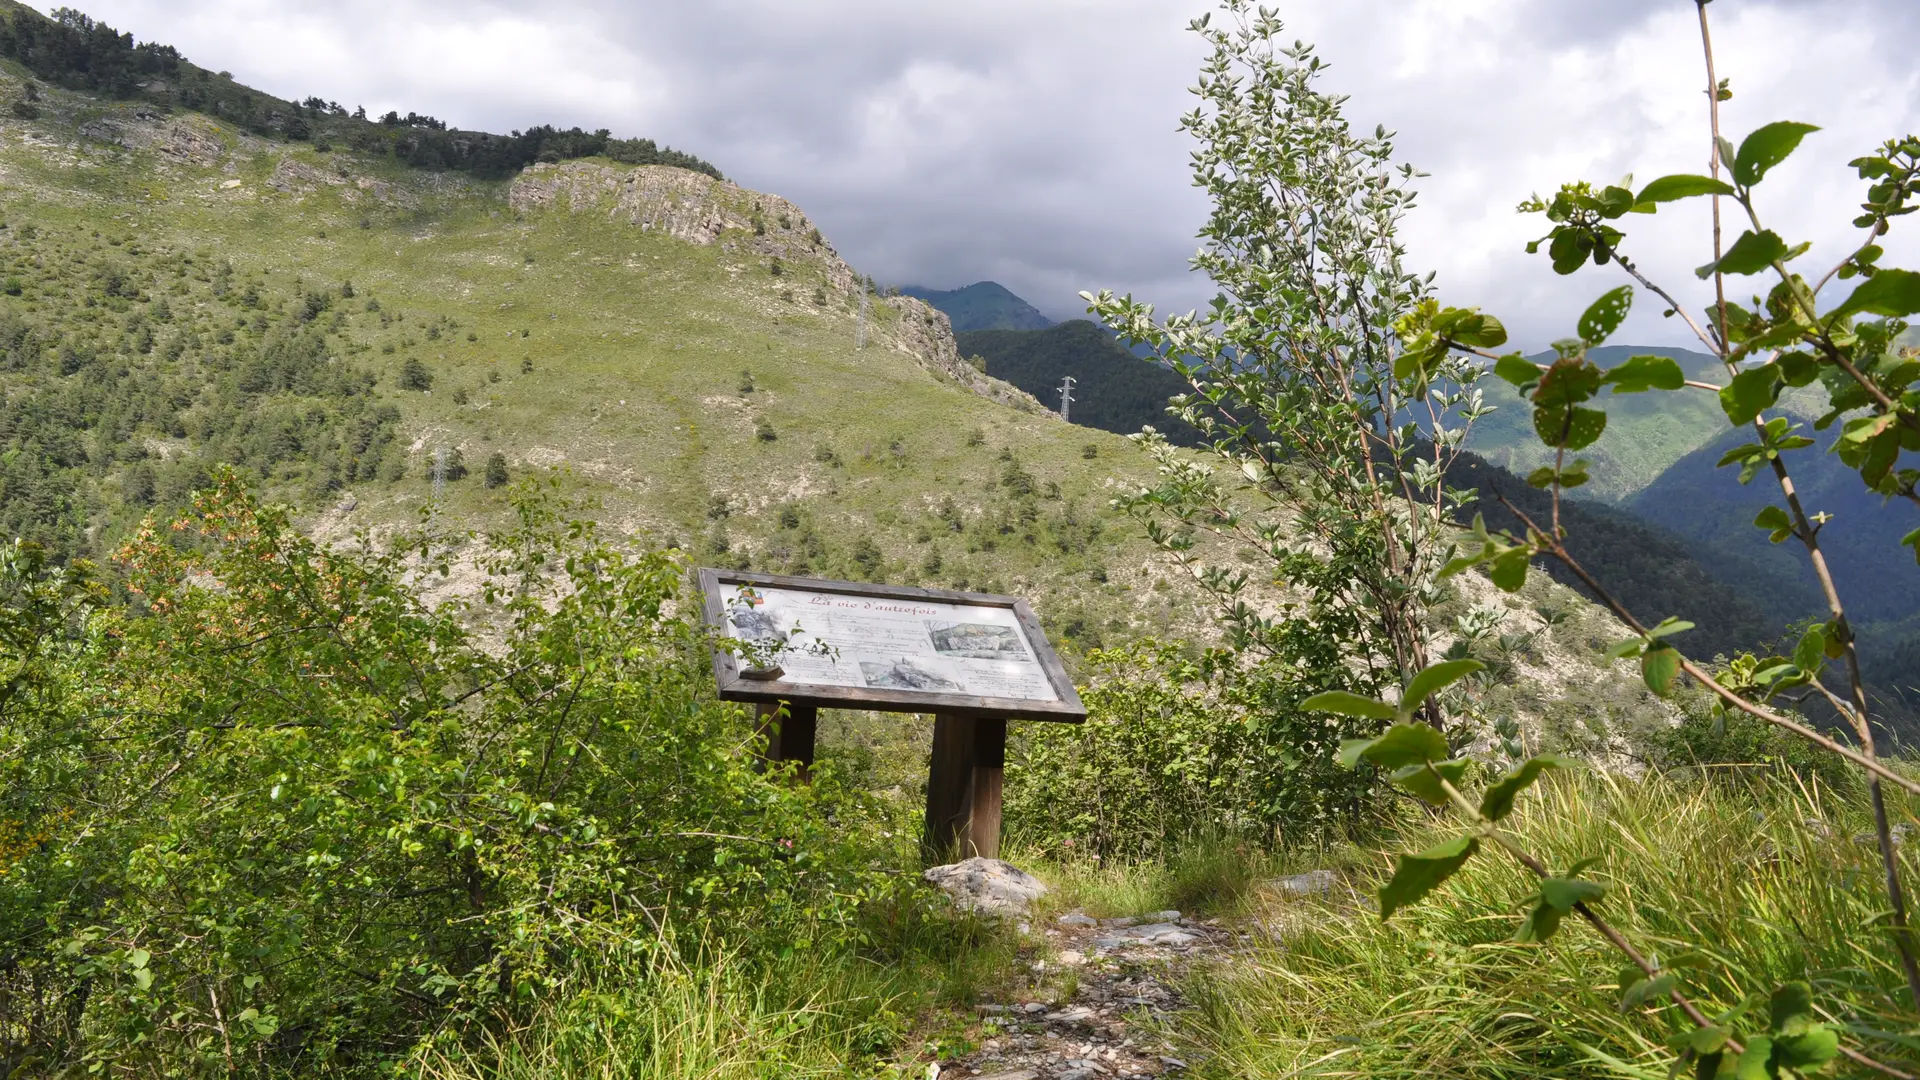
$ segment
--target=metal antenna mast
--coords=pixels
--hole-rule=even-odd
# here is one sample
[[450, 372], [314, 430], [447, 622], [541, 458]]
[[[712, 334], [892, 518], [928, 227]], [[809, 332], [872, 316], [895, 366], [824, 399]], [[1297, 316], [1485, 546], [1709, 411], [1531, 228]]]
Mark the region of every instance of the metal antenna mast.
[[1060, 414], [1063, 420], [1070, 420], [1071, 391], [1076, 380], [1070, 375], [1065, 377], [1059, 391], [1061, 398]]

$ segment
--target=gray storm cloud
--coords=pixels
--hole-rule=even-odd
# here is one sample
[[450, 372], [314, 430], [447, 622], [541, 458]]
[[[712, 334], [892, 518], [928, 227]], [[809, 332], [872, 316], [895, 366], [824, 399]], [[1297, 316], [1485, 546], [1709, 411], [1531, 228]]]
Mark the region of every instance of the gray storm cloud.
[[[1206, 206], [1187, 178], [1187, 143], [1175, 128], [1203, 50], [1185, 26], [1205, 5], [1144, 0], [981, 0], [966, 4], [756, 0], [678, 3], [387, 0], [305, 5], [249, 0], [96, 0], [88, 13], [273, 93], [432, 113], [460, 127], [502, 130], [550, 122], [652, 137], [707, 158], [744, 185], [785, 195], [807, 209], [851, 262], [882, 281], [948, 287], [994, 278], [1059, 319], [1080, 315], [1079, 290], [1112, 287], [1178, 310], [1203, 305], [1211, 290], [1185, 268]], [[1399, 131], [1403, 157], [1429, 173], [1406, 234], [1415, 266], [1436, 271], [1444, 299], [1497, 311], [1530, 348], [1567, 333], [1582, 306], [1618, 280], [1601, 271], [1558, 280], [1521, 246], [1544, 228], [1513, 213], [1519, 199], [1567, 180], [1703, 171], [1707, 149], [1696, 7], [1686, 0], [1346, 0], [1279, 5], [1291, 29], [1333, 63], [1325, 87], [1352, 95], [1350, 117]], [[1886, 138], [1920, 129], [1920, 79], [1906, 58], [1920, 15], [1912, 0], [1712, 3], [1720, 71], [1734, 81], [1725, 119], [1732, 135], [1780, 118], [1824, 127], [1768, 185], [1770, 225], [1831, 259], [1853, 239], [1846, 223], [1860, 187], [1843, 162]], [[1705, 260], [1705, 217], [1692, 208], [1632, 222], [1633, 251], [1690, 306], [1705, 302], [1690, 269]], [[1683, 329], [1643, 298], [1622, 339], [1683, 345]], [[1897, 234], [1890, 256], [1920, 252]]]

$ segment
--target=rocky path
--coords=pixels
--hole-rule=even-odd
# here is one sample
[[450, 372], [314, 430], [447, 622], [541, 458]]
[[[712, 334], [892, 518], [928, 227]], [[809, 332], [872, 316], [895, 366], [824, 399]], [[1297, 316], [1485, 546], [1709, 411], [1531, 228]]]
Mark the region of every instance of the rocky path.
[[1228, 962], [1249, 938], [1217, 920], [1191, 920], [1172, 910], [1143, 918], [1097, 920], [1076, 911], [1056, 918], [1052, 925], [1032, 930], [1046, 941], [1033, 965], [1037, 982], [1051, 983], [1050, 994], [979, 1003], [983, 1033], [979, 1050], [928, 1072], [944, 1080], [1100, 1080], [1104, 1078], [1177, 1076], [1189, 1065], [1160, 1034], [1161, 1022], [1187, 1005], [1177, 989], [1191, 964]]

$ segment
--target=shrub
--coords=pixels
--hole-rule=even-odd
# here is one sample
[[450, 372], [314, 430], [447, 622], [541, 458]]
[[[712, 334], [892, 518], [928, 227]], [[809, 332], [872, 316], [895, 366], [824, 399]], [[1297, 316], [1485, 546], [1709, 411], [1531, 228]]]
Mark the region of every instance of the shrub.
[[640, 970], [674, 917], [702, 924], [713, 943], [846, 940], [854, 912], [885, 888], [863, 850], [825, 824], [861, 814], [822, 773], [810, 789], [758, 774], [738, 751], [751, 734], [739, 710], [712, 701], [699, 630], [682, 617], [684, 566], [665, 553], [630, 554], [529, 496], [514, 532], [488, 538], [481, 595], [429, 609], [404, 582], [447, 556], [415, 540], [375, 556], [332, 550], [299, 536], [286, 512], [252, 502], [229, 473], [177, 530], [147, 527], [118, 555], [141, 611], [88, 607], [84, 582], [15, 557], [0, 558], [0, 635], [40, 644], [0, 699], [0, 899], [0, 1058], [58, 1072], [95, 1064], [110, 1074], [386, 1075], [436, 1031], [447, 1041], [493, 1017], [510, 1027], [583, 966], [620, 962]]
[[869, 536], [863, 535], [855, 542], [851, 555], [852, 560], [869, 580], [879, 577], [884, 557], [881, 550]]
[[485, 486], [490, 489], [506, 485], [510, 478], [506, 458], [502, 452], [494, 451], [488, 458], [485, 465], [484, 474]]
[[1058, 853], [1070, 851], [1109, 859], [1164, 856], [1198, 833], [1261, 844], [1325, 839], [1363, 824], [1369, 780], [1333, 760], [1341, 740], [1361, 733], [1355, 722], [1299, 709], [1306, 683], [1278, 663], [1236, 668], [1218, 654], [1192, 660], [1170, 646], [1144, 642], [1088, 654], [1088, 681], [1081, 694], [1090, 714], [1084, 725], [1030, 725], [1008, 758], [1007, 820], [1044, 823], [1025, 837]]
[[433, 378], [429, 369], [418, 357], [410, 356], [403, 361], [399, 384], [401, 389], [423, 391], [431, 389]]

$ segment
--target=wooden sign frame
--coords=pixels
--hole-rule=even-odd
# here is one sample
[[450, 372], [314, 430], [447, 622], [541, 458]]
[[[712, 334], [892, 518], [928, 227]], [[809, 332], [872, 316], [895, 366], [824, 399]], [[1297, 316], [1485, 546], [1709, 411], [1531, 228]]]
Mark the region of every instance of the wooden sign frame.
[[1026, 600], [1010, 596], [700, 568], [698, 573], [707, 627], [724, 636], [727, 626], [721, 598], [722, 585], [750, 586], [772, 591], [784, 589], [896, 601], [920, 600], [1009, 610], [1016, 618], [1057, 698], [1053, 702], [902, 689], [833, 686], [742, 678], [738, 656], [716, 648], [713, 655], [714, 674], [721, 700], [752, 702], [784, 701], [809, 706], [1078, 723], [1085, 719], [1086, 709]]
[[1026, 600], [1010, 596], [700, 568], [697, 573], [706, 625], [715, 635], [729, 635], [722, 588], [729, 585], [905, 602], [920, 601], [1002, 609], [1012, 613], [1056, 697], [1053, 701], [866, 686], [835, 686], [744, 676], [739, 657], [724, 648], [714, 648], [712, 662], [719, 698], [757, 704], [769, 760], [792, 764], [803, 782], [813, 762], [817, 712], [820, 707], [934, 714], [923, 853], [930, 862], [953, 855], [997, 857], [1001, 819], [1001, 798], [1007, 720], [1016, 719], [1080, 723], [1088, 713]]

